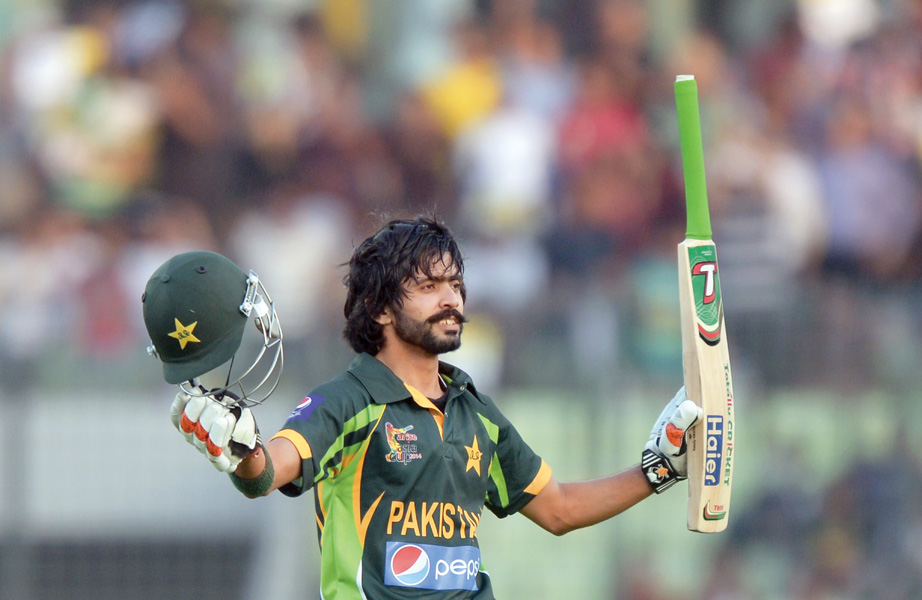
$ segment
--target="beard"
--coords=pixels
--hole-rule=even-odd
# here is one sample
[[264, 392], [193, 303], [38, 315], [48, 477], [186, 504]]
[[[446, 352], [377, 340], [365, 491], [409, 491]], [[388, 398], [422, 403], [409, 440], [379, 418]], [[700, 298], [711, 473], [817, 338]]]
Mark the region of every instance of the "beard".
[[[436, 355], [456, 350], [461, 346], [461, 334], [466, 320], [461, 313], [455, 310], [447, 310], [423, 321], [416, 320], [408, 315], [401, 309], [395, 309], [394, 332], [402, 340], [407, 343], [418, 347], [429, 354]], [[459, 329], [457, 333], [452, 333], [440, 336], [433, 330], [433, 326], [439, 321], [451, 317], [457, 318], [459, 323]]]

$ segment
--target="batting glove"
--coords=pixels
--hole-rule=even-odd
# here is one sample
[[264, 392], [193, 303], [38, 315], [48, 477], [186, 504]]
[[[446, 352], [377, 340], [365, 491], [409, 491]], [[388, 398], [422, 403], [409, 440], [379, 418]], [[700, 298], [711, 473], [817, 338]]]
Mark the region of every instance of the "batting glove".
[[686, 432], [703, 416], [703, 410], [687, 397], [684, 386], [667, 405], [655, 423], [642, 455], [642, 468], [655, 492], [661, 493], [679, 481], [687, 478]]
[[181, 390], [175, 397], [171, 407], [171, 421], [189, 443], [203, 453], [218, 471], [232, 473], [243, 459], [255, 450], [260, 443], [258, 430], [251, 409], [237, 405], [229, 406], [209, 395], [191, 396]]

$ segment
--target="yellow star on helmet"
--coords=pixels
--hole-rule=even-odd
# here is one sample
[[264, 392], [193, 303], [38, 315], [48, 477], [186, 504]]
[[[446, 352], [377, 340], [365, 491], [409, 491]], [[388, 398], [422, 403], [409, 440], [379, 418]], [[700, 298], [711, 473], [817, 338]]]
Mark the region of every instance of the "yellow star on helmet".
[[181, 323], [178, 318], [174, 318], [176, 329], [175, 331], [168, 334], [169, 336], [178, 340], [182, 350], [185, 350], [186, 344], [193, 342], [200, 343], [201, 341], [192, 333], [197, 324], [197, 321], [192, 323], [188, 326]]
[[469, 472], [472, 468], [476, 471], [477, 475], [481, 475], [481, 470], [480, 466], [482, 453], [479, 449], [478, 441], [475, 435], [472, 446], [465, 446], [468, 454], [468, 460], [465, 472]]

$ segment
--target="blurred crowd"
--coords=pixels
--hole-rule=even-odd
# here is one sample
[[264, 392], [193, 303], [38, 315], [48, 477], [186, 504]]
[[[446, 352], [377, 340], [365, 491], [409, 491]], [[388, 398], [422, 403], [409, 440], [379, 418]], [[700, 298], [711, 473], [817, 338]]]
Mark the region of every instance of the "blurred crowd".
[[[912, 332], [913, 311], [889, 311], [884, 323], [867, 318], [870, 301], [852, 288], [911, 291], [920, 278], [920, 153], [922, 149], [922, 8], [917, 0], [780, 3], [690, 3], [679, 8], [635, 0], [422, 2], [377, 3], [354, 0], [243, 2], [227, 0], [47, 1], [6, 4], [0, 39], [0, 315], [0, 355], [4, 385], [29, 384], [51, 356], [65, 352], [104, 364], [146, 346], [138, 299], [146, 278], [167, 256], [192, 248], [214, 249], [259, 272], [277, 298], [293, 345], [339, 323], [341, 265], [355, 243], [384, 218], [433, 211], [452, 225], [467, 248], [471, 309], [510, 340], [555, 322], [574, 359], [567, 371], [580, 376], [630, 360], [642, 367], [676, 366], [673, 248], [683, 238], [683, 192], [672, 91], [675, 74], [694, 73], [699, 86], [711, 210], [740, 348], [768, 381], [845, 368], [854, 384], [868, 375], [847, 348], [860, 343], [885, 355], [893, 346], [873, 339], [876, 330]], [[785, 335], [803, 328], [805, 321], [839, 338], [829, 356], [815, 348], [808, 368], [788, 351]], [[746, 6], [764, 33], [744, 36], [738, 23]], [[498, 349], [514, 375], [518, 352]]]
[[[260, 273], [276, 296], [294, 345], [339, 322], [341, 265], [354, 244], [386, 217], [433, 211], [452, 225], [467, 248], [471, 308], [508, 341], [542, 332], [568, 344], [574, 357], [566, 372], [582, 376], [631, 361], [643, 369], [676, 366], [672, 253], [683, 236], [683, 192], [672, 91], [675, 74], [694, 73], [699, 87], [712, 215], [739, 348], [767, 381], [845, 369], [856, 384], [868, 376], [866, 366], [848, 364], [854, 343], [894, 355], [893, 344], [874, 341], [875, 329], [908, 333], [916, 325], [910, 310], [889, 311], [885, 322], [859, 328], [871, 303], [852, 288], [913, 290], [920, 276], [920, 153], [922, 149], [922, 7], [914, 0], [877, 4], [872, 0], [789, 3], [687, 3], [681, 8], [637, 0], [405, 2], [383, 4], [354, 0], [244, 2], [228, 0], [46, 1], [6, 4], [0, 36], [0, 363], [7, 388], [29, 384], [54, 355], [64, 353], [105, 364], [146, 346], [138, 299], [146, 278], [167, 256], [192, 248], [213, 249]], [[807, 323], [839, 338], [830, 356], [814, 347], [811, 362], [791, 357], [787, 337]], [[496, 378], [516, 379], [516, 343], [493, 351], [509, 367]], [[746, 6], [763, 33], [742, 36]], [[829, 310], [815, 308], [818, 293]]]
[[[72, 364], [114, 377], [147, 346], [139, 302], [146, 278], [176, 252], [199, 248], [219, 251], [260, 274], [280, 308], [298, 374], [300, 350], [336, 342], [341, 320], [341, 266], [355, 244], [388, 217], [434, 212], [455, 229], [466, 252], [470, 298], [472, 345], [503, 367], [495, 381], [521, 383], [520, 379], [605, 377], [626, 363], [646, 373], [677, 368], [675, 245], [684, 237], [684, 197], [672, 85], [677, 74], [694, 73], [699, 89], [710, 203], [739, 375], [772, 384], [822, 379], [844, 389], [917, 376], [920, 351], [915, 301], [922, 287], [922, 1], [853, 0], [677, 3], [636, 0], [473, 0], [457, 1], [277, 0], [40, 0], [0, 5], [0, 392], [16, 393]], [[842, 547], [834, 528], [811, 540], [827, 549], [835, 585], [871, 585], [890, 573], [857, 584], [839, 571], [887, 546], [888, 529], [870, 533], [871, 549]], [[880, 597], [871, 594], [805, 580], [787, 598]], [[841, 482], [842, 490], [888, 489], [893, 478], [872, 466], [852, 477], [881, 479], [880, 487]], [[564, 344], [566, 357], [549, 365], [534, 336]], [[833, 490], [826, 501], [837, 515], [850, 513], [848, 495]], [[766, 497], [763, 515], [783, 510], [788, 496]], [[752, 523], [749, 531], [764, 547], [771, 532]], [[748, 598], [737, 590], [714, 590], [713, 598]]]
[[[891, 452], [853, 462], [824, 487], [813, 487], [801, 462], [793, 456], [785, 456], [778, 468], [766, 470], [767, 485], [761, 494], [734, 516], [734, 525], [726, 531], [728, 538], [714, 558], [705, 588], [689, 597], [702, 600], [909, 600], [922, 597], [922, 563], [918, 537], [922, 526], [922, 510], [916, 500], [922, 492], [922, 467], [911, 442], [901, 430]], [[656, 586], [631, 585], [620, 600], [656, 600], [668, 598]]]

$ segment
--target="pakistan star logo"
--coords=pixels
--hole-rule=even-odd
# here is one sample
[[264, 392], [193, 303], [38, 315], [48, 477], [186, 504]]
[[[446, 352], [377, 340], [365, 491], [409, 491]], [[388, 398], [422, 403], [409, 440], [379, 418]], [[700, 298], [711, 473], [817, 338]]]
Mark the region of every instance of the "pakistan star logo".
[[168, 334], [169, 336], [178, 340], [182, 350], [185, 350], [186, 344], [193, 342], [200, 343], [201, 341], [192, 333], [197, 324], [197, 321], [187, 326], [181, 323], [178, 318], [174, 318], [176, 330]]
[[479, 449], [477, 437], [475, 436], [471, 446], [465, 446], [468, 456], [468, 460], [465, 472], [469, 472], [473, 468], [479, 477], [481, 473], [481, 461], [482, 453]]

